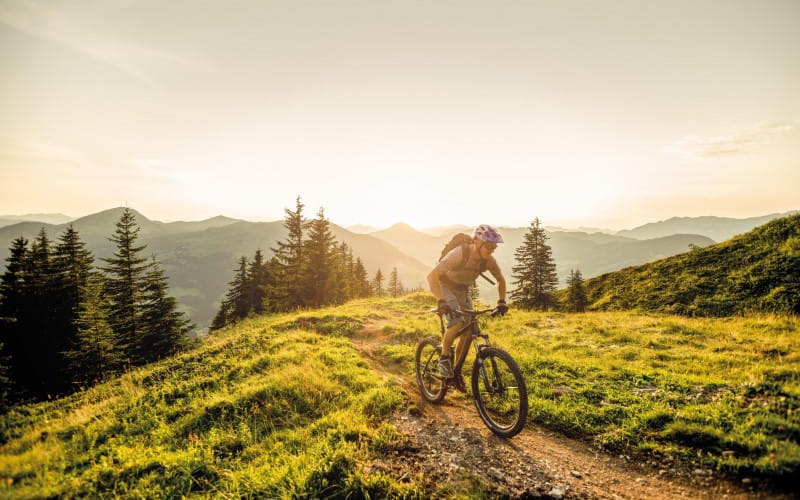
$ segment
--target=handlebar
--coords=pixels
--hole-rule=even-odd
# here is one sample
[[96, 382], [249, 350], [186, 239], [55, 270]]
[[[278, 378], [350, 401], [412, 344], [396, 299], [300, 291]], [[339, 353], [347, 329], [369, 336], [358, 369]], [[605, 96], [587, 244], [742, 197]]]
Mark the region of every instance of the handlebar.
[[[491, 316], [496, 316], [500, 313], [494, 308], [488, 308], [490, 309], [477, 310], [461, 309], [453, 311], [456, 312], [470, 315], [474, 317], [487, 313], [492, 313]], [[438, 308], [432, 308], [428, 311], [439, 314]]]

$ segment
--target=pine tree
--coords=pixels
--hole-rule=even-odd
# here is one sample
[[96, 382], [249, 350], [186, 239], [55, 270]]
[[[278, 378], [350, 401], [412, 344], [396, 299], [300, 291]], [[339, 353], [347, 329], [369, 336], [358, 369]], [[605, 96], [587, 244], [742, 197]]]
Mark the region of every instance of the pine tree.
[[253, 260], [248, 267], [245, 287], [247, 298], [249, 305], [248, 309], [252, 310], [256, 314], [262, 314], [264, 306], [265, 289], [268, 281], [267, 268], [260, 249], [255, 252]]
[[66, 389], [63, 377], [65, 365], [62, 353], [67, 347], [61, 326], [58, 322], [57, 313], [59, 301], [57, 273], [54, 265], [52, 244], [43, 227], [32, 244], [28, 262], [29, 294], [29, 307], [24, 334], [29, 340], [29, 349], [36, 351], [36, 375], [26, 384], [33, 395], [42, 398], [59, 394]]
[[[346, 250], [346, 254], [344, 262], [345, 264], [345, 273], [347, 281], [347, 292], [346, 301], [356, 297], [358, 293], [359, 284], [356, 277], [356, 267], [353, 253], [351, 248], [347, 247]], [[343, 245], [347, 246], [343, 243]]]
[[285, 294], [283, 290], [283, 285], [280, 281], [282, 267], [277, 257], [273, 257], [265, 264], [266, 272], [266, 278], [263, 286], [264, 294], [264, 311], [272, 313], [281, 311], [282, 305], [280, 301]]
[[228, 324], [228, 318], [230, 313], [228, 305], [224, 300], [220, 306], [220, 307], [212, 321], [209, 332], [214, 332], [212, 331], [218, 330], [224, 327]]
[[510, 296], [514, 302], [523, 308], [532, 308], [545, 310], [553, 305], [552, 294], [555, 290], [558, 282], [555, 265], [550, 247], [546, 242], [548, 238], [537, 217], [525, 235], [523, 243], [515, 252], [517, 264], [511, 268], [515, 287]]
[[104, 280], [101, 275], [92, 273], [88, 278], [86, 283], [81, 292], [82, 299], [80, 303], [76, 321], [77, 327], [76, 337], [70, 349], [64, 353], [70, 367], [71, 379], [74, 385], [94, 384], [117, 372], [122, 368], [124, 353], [118, 344], [116, 336], [107, 320], [106, 314], [111, 308], [112, 304], [106, 297]]
[[36, 374], [36, 344], [25, 334], [27, 325], [29, 305], [29, 286], [27, 274], [28, 268], [28, 255], [30, 251], [27, 240], [22, 237], [13, 240], [9, 255], [6, 259], [6, 270], [0, 281], [0, 340], [4, 345], [4, 353], [8, 360], [8, 371], [9, 377], [14, 384], [15, 393], [9, 396], [9, 400], [15, 401], [26, 395], [27, 388], [31, 380]]
[[380, 296], [384, 295], [384, 290], [382, 284], [384, 277], [380, 269], [378, 269], [373, 280], [373, 291], [375, 295]]
[[247, 271], [248, 263], [246, 257], [242, 256], [239, 261], [239, 265], [235, 272], [234, 280], [229, 283], [230, 288], [225, 300], [229, 303], [230, 319], [234, 322], [246, 318], [250, 311], [250, 301], [247, 292]]
[[109, 265], [100, 269], [107, 272], [106, 293], [111, 302], [107, 320], [116, 337], [116, 341], [127, 359], [131, 361], [135, 360], [142, 331], [141, 321], [142, 291], [142, 280], [151, 265], [147, 263], [148, 258], [138, 256], [146, 247], [146, 245], [137, 246], [136, 242], [140, 229], [136, 223], [134, 213], [126, 207], [116, 225], [115, 235], [107, 239], [116, 245], [117, 249], [112, 258], [101, 259]]
[[188, 335], [195, 326], [191, 321], [185, 318], [184, 313], [178, 310], [176, 299], [168, 294], [167, 278], [153, 255], [149, 271], [144, 279], [142, 313], [141, 317], [142, 329], [141, 339], [138, 350], [138, 361], [144, 363], [151, 362], [176, 353], [188, 346]]
[[567, 310], [574, 312], [584, 312], [588, 302], [583, 280], [580, 270], [571, 270], [569, 278], [567, 280], [568, 291], [567, 302]]
[[400, 291], [399, 288], [400, 282], [399, 284], [398, 272], [395, 266], [390, 274], [389, 280], [387, 286], [387, 290], [389, 294], [393, 297], [397, 297]]
[[369, 281], [368, 274], [360, 258], [356, 258], [354, 274], [357, 291], [356, 296], [360, 298], [371, 296], [371, 286]]
[[285, 208], [285, 218], [283, 226], [288, 230], [287, 242], [278, 241], [278, 248], [271, 248], [280, 264], [278, 281], [283, 285], [274, 292], [279, 292], [282, 294], [275, 297], [277, 310], [289, 310], [303, 305], [301, 296], [300, 283], [302, 276], [304, 261], [304, 233], [308, 226], [308, 223], [303, 216], [303, 205], [299, 195], [296, 200], [295, 212]]
[[[78, 330], [77, 319], [80, 305], [83, 300], [82, 294], [86, 286], [94, 262], [94, 258], [71, 224], [59, 238], [59, 243], [56, 245], [53, 258], [57, 283], [56, 285], [59, 298], [56, 303], [56, 327], [60, 332], [60, 347], [65, 350], [74, 344]], [[70, 368], [65, 361], [65, 379], [71, 379]]]
[[235, 322], [246, 317], [249, 313], [251, 309], [251, 303], [248, 289], [249, 285], [248, 276], [248, 265], [246, 257], [242, 256], [239, 260], [239, 265], [234, 271], [234, 278], [229, 284], [229, 289], [224, 298], [209, 330], [212, 331], [220, 329], [227, 325]]
[[335, 240], [330, 230], [330, 224], [324, 215], [324, 209], [320, 208], [315, 219], [311, 222], [308, 233], [309, 237], [305, 244], [305, 260], [301, 283], [301, 295], [304, 306], [317, 307], [331, 303], [331, 294], [336, 276], [333, 271]]

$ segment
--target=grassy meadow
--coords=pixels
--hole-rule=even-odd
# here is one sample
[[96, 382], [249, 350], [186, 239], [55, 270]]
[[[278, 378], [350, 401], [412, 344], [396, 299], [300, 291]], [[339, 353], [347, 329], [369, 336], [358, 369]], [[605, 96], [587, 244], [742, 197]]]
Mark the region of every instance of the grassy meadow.
[[[135, 371], [96, 387], [56, 401], [16, 408], [0, 418], [0, 497], [17, 497], [122, 495], [148, 497], [212, 496], [323, 497], [335, 495], [362, 497], [424, 497], [431, 493], [419, 477], [398, 481], [367, 466], [403, 441], [388, 419], [408, 403], [397, 387], [371, 370], [356, 351], [350, 337], [368, 323], [385, 324], [383, 356], [412, 374], [414, 345], [421, 337], [438, 334], [438, 319], [426, 310], [435, 303], [428, 294], [415, 294], [404, 297], [354, 301], [339, 307], [250, 319], [220, 331], [195, 350]], [[507, 317], [481, 320], [493, 343], [511, 352], [524, 372], [529, 389], [531, 422], [573, 436], [589, 439], [609, 451], [658, 457], [735, 474], [783, 481], [800, 473], [800, 323], [796, 318], [772, 316], [704, 319], [623, 312], [598, 312], [579, 314], [512, 311]]]
[[318, 497], [353, 494], [404, 497], [420, 496], [413, 481], [403, 485], [377, 471], [366, 474], [361, 466], [393, 446], [399, 438], [396, 430], [384, 420], [404, 402], [400, 392], [373, 372], [353, 348], [347, 335], [367, 319], [365, 305], [337, 309], [337, 317], [319, 322], [304, 314], [254, 318], [218, 333], [198, 349], [129, 373], [120, 378], [61, 400], [16, 408], [0, 420], [4, 443], [0, 449], [0, 497], [76, 497], [117, 495], [156, 498], [195, 495], [203, 496]]
[[[688, 318], [679, 316], [625, 312], [555, 313], [512, 310], [505, 318], [481, 318], [482, 329], [489, 334], [493, 343], [509, 351], [520, 365], [528, 386], [531, 422], [576, 437], [587, 437], [606, 450], [665, 457], [738, 475], [752, 475], [781, 480], [800, 474], [800, 323], [796, 317], [766, 316], [719, 318]], [[385, 346], [384, 355], [413, 369], [413, 339], [439, 328], [437, 320], [429, 313], [408, 309], [399, 321], [385, 327], [398, 344]]]

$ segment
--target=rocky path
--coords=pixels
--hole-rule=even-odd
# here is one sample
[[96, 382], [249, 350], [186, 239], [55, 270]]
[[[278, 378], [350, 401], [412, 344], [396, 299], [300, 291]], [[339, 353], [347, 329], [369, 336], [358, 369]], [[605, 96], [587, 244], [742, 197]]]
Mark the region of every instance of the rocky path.
[[735, 484], [716, 477], [709, 470], [686, 470], [681, 466], [664, 463], [637, 461], [625, 456], [612, 456], [587, 444], [528, 424], [519, 435], [509, 440], [497, 438], [486, 428], [478, 415], [471, 398], [451, 388], [442, 404], [434, 405], [423, 400], [418, 391], [414, 374], [396, 363], [387, 360], [379, 353], [387, 338], [381, 331], [385, 322], [369, 325], [353, 339], [355, 346], [375, 370], [397, 382], [412, 403], [407, 410], [396, 416], [393, 424], [407, 436], [407, 445], [370, 465], [372, 470], [382, 470], [397, 478], [422, 477], [427, 484], [436, 486], [442, 497], [471, 484], [489, 484], [489, 497], [532, 498], [588, 498], [617, 499], [640, 498], [656, 499], [673, 498], [777, 498], [748, 485]]

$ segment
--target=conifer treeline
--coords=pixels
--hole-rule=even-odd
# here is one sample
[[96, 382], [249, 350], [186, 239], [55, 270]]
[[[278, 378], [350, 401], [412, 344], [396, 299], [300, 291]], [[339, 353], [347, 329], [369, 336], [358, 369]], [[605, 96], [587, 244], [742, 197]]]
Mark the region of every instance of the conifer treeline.
[[277, 246], [270, 249], [275, 255], [266, 262], [261, 250], [257, 250], [250, 262], [244, 255], [240, 258], [228, 291], [212, 323], [210, 330], [216, 330], [246, 317], [251, 313], [275, 313], [307, 307], [313, 308], [344, 303], [348, 300], [387, 293], [396, 296], [403, 294], [405, 290], [395, 268], [390, 277], [387, 291], [383, 287], [384, 276], [380, 269], [370, 278], [360, 258], [354, 256], [351, 248], [344, 242], [338, 243], [331, 232], [329, 220], [325, 216], [323, 207], [318, 210], [315, 220], [307, 220], [303, 214], [304, 205], [298, 196], [294, 210], [285, 209], [284, 227], [288, 230], [286, 240], [277, 242]]
[[13, 241], [5, 272], [0, 283], [0, 389], [8, 398], [0, 398], [0, 406], [27, 399], [40, 399], [70, 392], [78, 387], [92, 384], [129, 366], [140, 365], [177, 352], [188, 343], [186, 334], [194, 327], [177, 309], [177, 300], [169, 296], [166, 276], [154, 256], [150, 259], [140, 256], [145, 247], [136, 245], [139, 230], [132, 211], [125, 209], [110, 239], [118, 248], [112, 257], [103, 260], [106, 266], [99, 269], [93, 267], [94, 258], [71, 224], [53, 245], [43, 227], [29, 248], [27, 239], [20, 237]]

